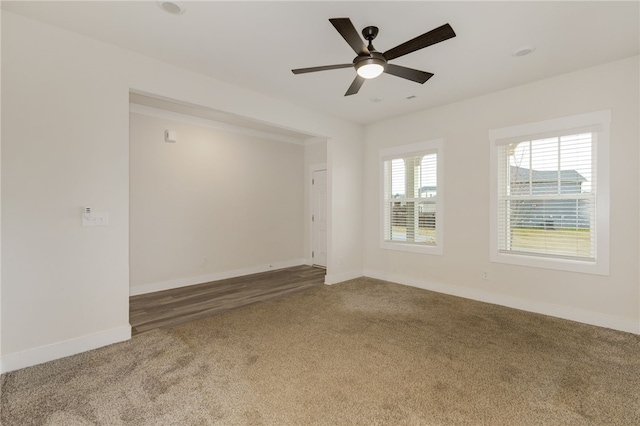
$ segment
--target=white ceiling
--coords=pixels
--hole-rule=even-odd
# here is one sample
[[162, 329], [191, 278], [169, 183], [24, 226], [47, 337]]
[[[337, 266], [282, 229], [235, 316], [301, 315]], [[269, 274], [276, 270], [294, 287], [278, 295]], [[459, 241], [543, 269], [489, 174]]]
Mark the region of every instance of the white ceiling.
[[[16, 2], [2, 1], [2, 8], [195, 71], [306, 107], [362, 124], [429, 108], [639, 54], [639, 2], [601, 2], [493, 2], [371, 1], [227, 2], [207, 1], [179, 2], [187, 7], [183, 15], [171, 15], [163, 11], [155, 1]], [[392, 63], [431, 72], [436, 75], [423, 85], [385, 74], [375, 80], [367, 81], [356, 96], [343, 97], [356, 74], [352, 68], [296, 75], [290, 69], [351, 62], [355, 54], [329, 22], [333, 17], [349, 17], [358, 31], [369, 25], [379, 26], [380, 32], [373, 45], [382, 52], [448, 22], [457, 33], [457, 37], [396, 59]], [[529, 43], [538, 47], [533, 54], [521, 57], [511, 56], [512, 51]]]

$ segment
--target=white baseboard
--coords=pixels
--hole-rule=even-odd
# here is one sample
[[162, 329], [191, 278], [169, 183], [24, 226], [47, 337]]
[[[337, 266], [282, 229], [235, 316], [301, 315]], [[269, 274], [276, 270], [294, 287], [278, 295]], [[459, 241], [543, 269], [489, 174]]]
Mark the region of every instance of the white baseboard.
[[361, 277], [363, 276], [363, 273], [360, 269], [355, 271], [349, 271], [341, 273], [335, 274], [329, 274], [325, 275], [325, 284], [331, 285], [342, 282]]
[[434, 281], [423, 280], [398, 274], [391, 274], [379, 271], [365, 270], [364, 276], [451, 295], [479, 301], [546, 315], [588, 324], [636, 334], [640, 334], [640, 324], [636, 321], [630, 319], [584, 310], [501, 294], [488, 292]]
[[180, 278], [176, 279], [140, 285], [130, 287], [130, 296], [133, 296], [172, 289], [214, 281], [270, 271], [290, 267], [302, 265], [306, 264], [307, 259], [301, 258], [250, 267], [196, 276]]
[[61, 358], [73, 355], [115, 343], [125, 341], [131, 339], [131, 325], [121, 327], [92, 335], [85, 336], [56, 343], [31, 349], [25, 351], [3, 355], [0, 361], [0, 373], [4, 373], [28, 367]]

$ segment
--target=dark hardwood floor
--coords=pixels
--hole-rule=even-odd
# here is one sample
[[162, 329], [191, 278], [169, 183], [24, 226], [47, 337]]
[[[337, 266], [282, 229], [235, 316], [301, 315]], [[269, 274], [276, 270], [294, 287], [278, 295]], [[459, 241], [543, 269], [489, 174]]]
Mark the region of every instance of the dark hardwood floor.
[[320, 268], [303, 265], [294, 267], [195, 285], [130, 297], [130, 321], [133, 336], [157, 328], [168, 328], [186, 322], [206, 317], [258, 302], [269, 300], [305, 290], [323, 284], [326, 271]]

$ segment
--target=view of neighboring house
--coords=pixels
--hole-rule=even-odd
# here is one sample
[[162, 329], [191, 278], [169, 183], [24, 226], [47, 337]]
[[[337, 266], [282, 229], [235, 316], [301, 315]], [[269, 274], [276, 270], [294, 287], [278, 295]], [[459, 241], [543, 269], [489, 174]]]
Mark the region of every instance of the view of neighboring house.
[[[511, 223], [517, 223], [520, 227], [549, 228], [588, 228], [590, 224], [590, 199], [563, 196], [583, 194], [582, 184], [588, 180], [575, 170], [546, 171], [510, 166], [510, 195], [523, 198], [510, 201], [511, 215], [515, 220]], [[549, 195], [548, 199], [543, 196]]]
[[422, 198], [428, 198], [435, 197], [437, 193], [437, 186], [424, 186], [419, 189], [419, 197]]

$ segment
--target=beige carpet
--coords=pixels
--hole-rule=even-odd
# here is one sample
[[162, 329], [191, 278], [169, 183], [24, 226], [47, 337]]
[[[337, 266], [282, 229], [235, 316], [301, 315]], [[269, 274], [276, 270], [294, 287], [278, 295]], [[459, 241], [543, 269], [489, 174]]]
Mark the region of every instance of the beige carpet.
[[369, 279], [360, 279], [341, 284], [319, 287], [283, 299], [259, 304], [167, 330], [158, 330], [136, 336], [130, 341], [1, 376], [1, 425], [180, 425], [243, 424], [306, 425], [314, 424], [515, 425], [640, 425], [640, 336], [613, 331]]

